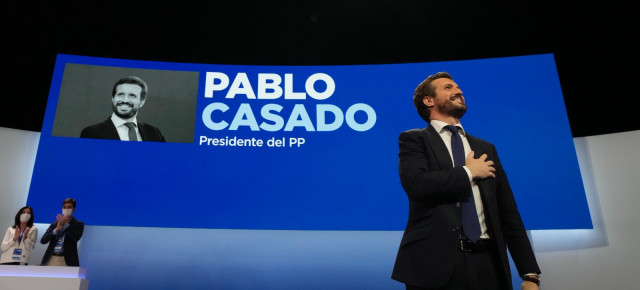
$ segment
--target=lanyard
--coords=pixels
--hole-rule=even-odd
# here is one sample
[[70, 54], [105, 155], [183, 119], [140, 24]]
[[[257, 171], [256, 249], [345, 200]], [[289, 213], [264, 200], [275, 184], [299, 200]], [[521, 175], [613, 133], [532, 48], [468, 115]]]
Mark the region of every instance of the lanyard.
[[[19, 236], [18, 243], [18, 245], [20, 245], [24, 232], [25, 231], [22, 231]], [[19, 226], [17, 229], [19, 230]]]

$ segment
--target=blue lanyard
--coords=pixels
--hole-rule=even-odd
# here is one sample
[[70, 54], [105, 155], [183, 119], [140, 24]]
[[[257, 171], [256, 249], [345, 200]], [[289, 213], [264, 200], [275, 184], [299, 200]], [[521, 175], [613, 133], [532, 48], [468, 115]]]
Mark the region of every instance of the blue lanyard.
[[[22, 231], [19, 236], [18, 243], [18, 245], [20, 245], [24, 232], [25, 231]], [[19, 231], [19, 226], [18, 229]]]

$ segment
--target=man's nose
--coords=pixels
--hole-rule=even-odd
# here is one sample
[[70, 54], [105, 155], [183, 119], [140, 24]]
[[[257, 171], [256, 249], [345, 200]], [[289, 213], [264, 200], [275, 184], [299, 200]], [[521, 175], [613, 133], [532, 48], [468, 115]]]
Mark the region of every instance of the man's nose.
[[122, 101], [127, 103], [131, 103], [131, 102], [133, 98], [131, 96], [127, 95], [125, 95], [124, 97], [123, 95]]

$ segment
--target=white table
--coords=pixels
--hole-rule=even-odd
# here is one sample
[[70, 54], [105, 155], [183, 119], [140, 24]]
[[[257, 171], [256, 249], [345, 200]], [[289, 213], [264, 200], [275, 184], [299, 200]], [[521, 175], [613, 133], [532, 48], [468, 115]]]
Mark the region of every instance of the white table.
[[5, 290], [19, 290], [36, 289], [40, 290], [44, 289], [51, 290], [71, 290], [75, 289], [82, 290], [87, 290], [89, 281], [86, 278], [86, 269], [81, 267], [55, 266], [30, 266], [8, 265], [0, 265], [0, 289]]

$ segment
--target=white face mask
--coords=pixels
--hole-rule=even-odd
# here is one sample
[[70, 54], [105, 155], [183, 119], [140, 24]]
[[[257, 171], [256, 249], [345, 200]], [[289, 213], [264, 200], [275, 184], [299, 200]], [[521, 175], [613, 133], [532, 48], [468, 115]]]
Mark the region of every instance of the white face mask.
[[31, 216], [31, 214], [27, 213], [22, 213], [20, 216], [20, 221], [24, 223], [28, 222], [30, 220]]
[[72, 209], [62, 209], [62, 214], [65, 216], [70, 216], [72, 213]]

